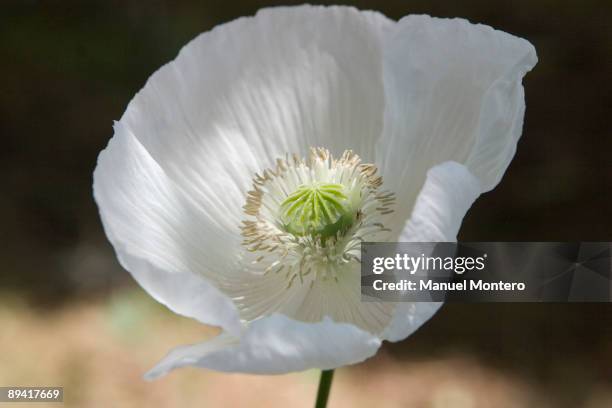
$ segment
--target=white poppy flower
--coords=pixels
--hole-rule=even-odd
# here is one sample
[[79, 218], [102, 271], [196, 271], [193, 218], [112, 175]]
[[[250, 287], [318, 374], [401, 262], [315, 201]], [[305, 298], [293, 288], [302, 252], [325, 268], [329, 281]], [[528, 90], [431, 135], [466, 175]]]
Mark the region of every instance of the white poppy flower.
[[497, 185], [513, 156], [522, 127], [525, 105], [521, 79], [538, 61], [533, 46], [523, 39], [460, 19], [442, 19], [412, 15], [395, 22], [378, 13], [346, 7], [301, 6], [265, 9], [250, 18], [241, 18], [200, 35], [183, 48], [177, 58], [157, 71], [130, 103], [106, 149], [100, 155], [94, 177], [94, 192], [106, 233], [122, 266], [156, 299], [175, 312], [224, 329], [212, 340], [173, 349], [147, 376], [153, 378], [183, 365], [252, 373], [281, 373], [312, 368], [328, 369], [359, 362], [375, 354], [383, 340], [399, 341], [412, 333], [438, 310], [439, 303], [380, 303], [360, 302], [359, 242], [364, 241], [454, 241], [463, 218], [475, 198]]

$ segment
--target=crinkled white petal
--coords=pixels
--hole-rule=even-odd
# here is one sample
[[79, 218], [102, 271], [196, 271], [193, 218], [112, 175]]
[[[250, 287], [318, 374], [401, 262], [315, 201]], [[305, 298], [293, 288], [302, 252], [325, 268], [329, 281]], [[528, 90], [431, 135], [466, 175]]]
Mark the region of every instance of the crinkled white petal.
[[237, 310], [233, 303], [204, 277], [216, 276], [235, 262], [229, 254], [235, 251], [240, 240], [221, 228], [217, 228], [171, 181], [133, 135], [119, 123], [115, 127], [115, 135], [105, 150], [100, 154], [94, 176], [94, 194], [106, 233], [115, 250], [120, 262], [151, 295], [177, 313], [197, 319], [204, 323], [220, 326], [232, 333], [239, 333], [240, 327]]
[[382, 28], [392, 23], [383, 16], [374, 12], [362, 13], [353, 8], [300, 6], [263, 9], [254, 17], [240, 18], [199, 36], [184, 47], [176, 59], [158, 70], [130, 103], [121, 121], [142, 144], [170, 178], [200, 205], [202, 211], [214, 217], [217, 224], [234, 231], [243, 219], [242, 206], [254, 173], [273, 166], [275, 160], [291, 153], [306, 155], [310, 146], [324, 146], [339, 155], [348, 146], [364, 156], [372, 157], [375, 141], [382, 129], [384, 105], [382, 77]]
[[316, 323], [299, 322], [280, 314], [274, 314], [251, 323], [243, 336], [238, 340], [223, 334], [204, 343], [176, 348], [172, 351], [145, 376], [150, 380], [165, 374], [172, 369], [188, 365], [228, 372], [242, 372], [260, 374], [278, 374], [315, 368], [322, 369], [330, 369], [360, 362], [374, 355], [382, 343], [380, 339], [350, 324], [336, 323], [328, 318]]
[[388, 302], [362, 302], [360, 265], [356, 264], [348, 271], [340, 276], [337, 281], [332, 279], [316, 281], [311, 289], [306, 286], [303, 290], [304, 294], [299, 308], [292, 313], [284, 313], [290, 317], [303, 321], [320, 321], [324, 316], [331, 317], [334, 321], [350, 323], [371, 333], [378, 335], [389, 325], [394, 313], [395, 305]]
[[398, 212], [398, 222], [407, 218], [428, 169], [437, 164], [450, 160], [465, 164], [480, 181], [483, 191], [491, 190], [500, 180], [514, 154], [517, 141], [521, 133], [525, 106], [521, 79], [537, 62], [535, 50], [529, 42], [483, 25], [476, 25], [462, 19], [441, 19], [418, 15], [410, 15], [400, 20], [385, 41], [384, 66], [386, 101], [385, 128], [377, 150], [377, 163], [380, 163], [386, 186], [396, 192], [399, 201], [408, 204]]
[[[465, 214], [481, 193], [480, 181], [463, 165], [453, 162], [446, 162], [432, 168], [428, 171], [426, 181], [419, 195], [410, 219], [405, 226], [398, 241], [407, 242], [454, 242]], [[443, 304], [439, 302], [404, 302], [398, 304], [391, 322], [381, 336], [385, 339], [391, 341], [399, 341], [410, 335], [430, 318]]]
[[479, 180], [471, 173], [467, 167], [455, 162], [449, 161], [435, 166], [428, 171], [425, 183], [419, 194], [413, 211], [400, 236], [399, 240], [403, 242], [454, 242], [464, 217], [469, 208], [482, 192]]
[[223, 287], [222, 291], [231, 295], [241, 312], [241, 316], [246, 320], [274, 313], [279, 313], [299, 321], [308, 322], [314, 322], [322, 320], [326, 316], [337, 322], [344, 322], [353, 324], [371, 333], [380, 334], [389, 323], [393, 315], [394, 304], [377, 302], [361, 302], [360, 265], [355, 263], [350, 270], [344, 271], [338, 276], [338, 280], [332, 279], [320, 279], [313, 281], [312, 286], [307, 282], [301, 283], [298, 278], [289, 288], [287, 279], [284, 273], [271, 273], [264, 275], [245, 273], [240, 277], [240, 282], [235, 282], [232, 287]]

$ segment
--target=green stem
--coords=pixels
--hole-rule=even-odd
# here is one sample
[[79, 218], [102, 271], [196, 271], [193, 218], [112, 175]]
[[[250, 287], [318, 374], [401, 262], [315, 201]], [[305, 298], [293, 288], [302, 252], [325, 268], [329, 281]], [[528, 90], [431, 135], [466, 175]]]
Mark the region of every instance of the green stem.
[[333, 378], [334, 370], [322, 370], [321, 373], [316, 402], [315, 408], [326, 408], [332, 382]]

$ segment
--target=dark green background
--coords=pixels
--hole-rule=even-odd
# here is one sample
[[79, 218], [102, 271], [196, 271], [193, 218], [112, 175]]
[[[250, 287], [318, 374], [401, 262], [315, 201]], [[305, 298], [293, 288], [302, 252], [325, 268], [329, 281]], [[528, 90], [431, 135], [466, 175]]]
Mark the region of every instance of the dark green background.
[[[152, 72], [175, 56], [182, 45], [202, 31], [274, 3], [251, 1], [220, 2], [152, 1], [3, 1], [0, 5], [0, 265], [0, 292], [24, 295], [42, 311], [83, 297], [104, 296], [116, 286], [133, 284], [126, 273], [120, 269], [103, 234], [90, 190], [96, 157], [112, 135], [112, 125]], [[524, 131], [516, 156], [500, 186], [477, 201], [465, 220], [460, 239], [475, 241], [611, 241], [612, 139], [610, 133], [612, 97], [612, 1], [517, 1], [499, 2], [483, 1], [400, 1], [351, 3], [361, 8], [378, 10], [395, 19], [409, 13], [425, 13], [443, 17], [465, 17], [529, 39], [537, 49], [540, 62], [525, 80], [527, 107]], [[612, 384], [612, 307], [608, 305], [479, 305], [449, 305], [411, 339], [391, 347], [393, 354], [429, 357], [455, 349], [515, 372], [567, 396], [568, 404], [578, 403], [592, 384]]]

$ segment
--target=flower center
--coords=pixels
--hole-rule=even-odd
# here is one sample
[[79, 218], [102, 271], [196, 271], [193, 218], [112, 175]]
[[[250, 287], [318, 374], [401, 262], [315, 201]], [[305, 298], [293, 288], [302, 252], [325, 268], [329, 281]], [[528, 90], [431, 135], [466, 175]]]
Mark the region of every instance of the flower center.
[[249, 191], [244, 209], [247, 217], [242, 226], [243, 244], [248, 251], [253, 269], [263, 274], [282, 273], [286, 276], [288, 289], [296, 281], [312, 285], [316, 279], [341, 279], [345, 273], [354, 273], [360, 261], [360, 242], [387, 240], [389, 231], [383, 224], [392, 212], [395, 198], [393, 193], [381, 190], [382, 178], [378, 176], [376, 167], [371, 164], [362, 164], [358, 155], [346, 150], [340, 158], [334, 159], [327, 149], [312, 148], [308, 160], [295, 156], [277, 160], [276, 168], [267, 170], [253, 178], [253, 190]]
[[301, 185], [283, 201], [280, 207], [283, 226], [286, 231], [297, 236], [310, 235], [314, 237], [320, 237], [323, 241], [327, 238], [332, 237], [347, 230], [353, 224], [356, 214], [348, 200], [348, 196], [344, 193], [345, 187], [340, 184], [324, 183], [316, 181], [309, 185]]

